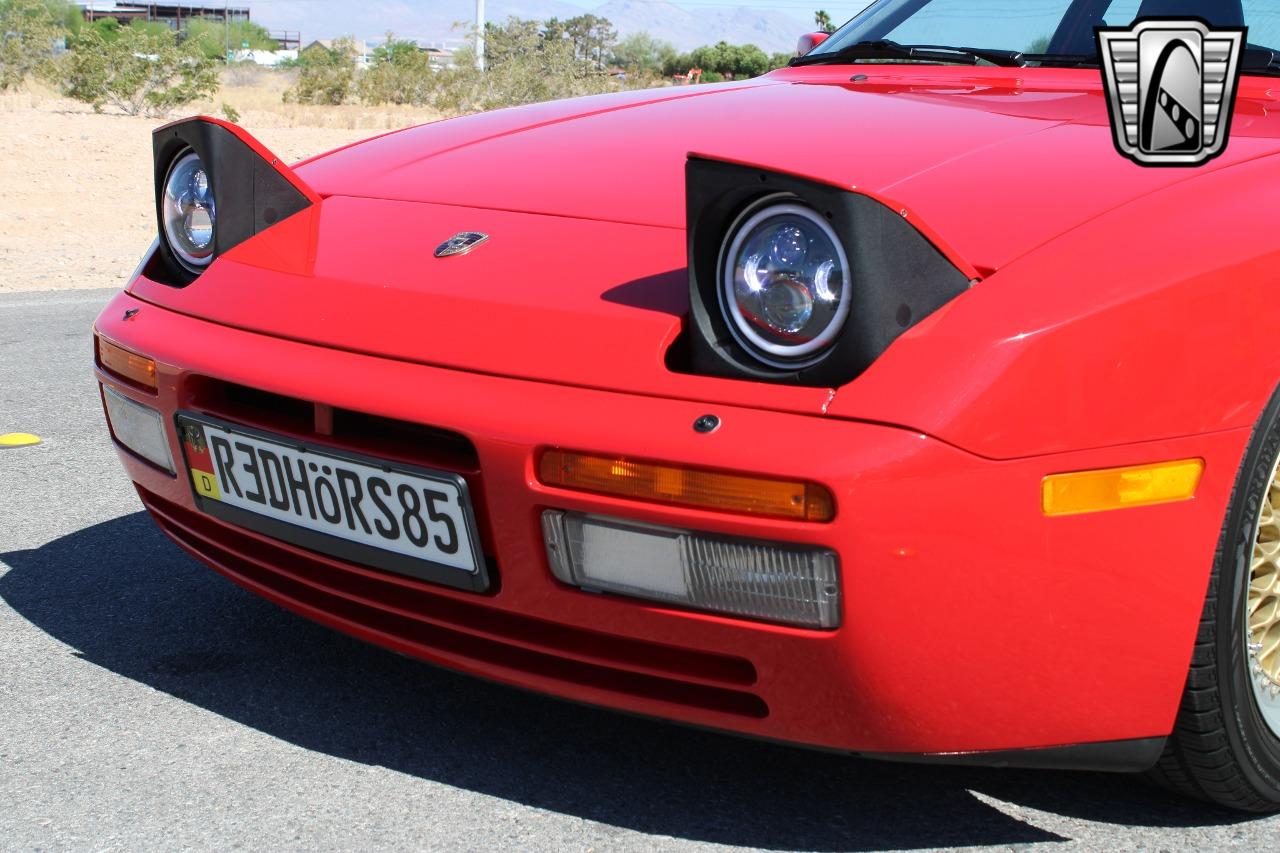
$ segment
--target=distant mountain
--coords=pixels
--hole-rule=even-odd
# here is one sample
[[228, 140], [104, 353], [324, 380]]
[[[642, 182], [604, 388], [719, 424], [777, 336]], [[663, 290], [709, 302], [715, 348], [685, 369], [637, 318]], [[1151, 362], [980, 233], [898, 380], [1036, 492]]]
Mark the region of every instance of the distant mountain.
[[608, 19], [618, 30], [620, 37], [637, 32], [646, 32], [658, 39], [669, 42], [681, 50], [687, 50], [702, 44], [709, 43], [701, 34], [704, 26], [697, 16], [664, 0], [610, 0], [593, 10], [593, 14]]
[[[357, 5], [349, 0], [276, 0], [256, 6], [249, 0], [254, 20], [272, 30], [300, 30], [305, 44], [315, 39], [351, 35], [373, 42], [380, 41], [389, 30], [397, 37], [454, 44], [464, 39], [474, 15], [474, 0], [365, 0]], [[769, 53], [793, 50], [799, 35], [812, 29], [812, 24], [781, 12], [733, 6], [703, 7], [690, 12], [664, 0], [608, 0], [592, 12], [613, 22], [621, 37], [642, 30], [683, 50], [723, 40], [736, 44], [754, 43]], [[486, 0], [487, 19], [497, 22], [512, 16], [529, 19], [570, 18], [583, 13], [583, 8], [560, 0]]]
[[701, 16], [701, 32], [714, 33], [716, 38], [699, 41], [703, 43], [725, 40], [733, 44], [754, 44], [762, 48], [766, 53], [793, 52], [801, 35], [813, 31], [814, 24], [782, 12], [744, 7], [728, 8], [707, 8]]

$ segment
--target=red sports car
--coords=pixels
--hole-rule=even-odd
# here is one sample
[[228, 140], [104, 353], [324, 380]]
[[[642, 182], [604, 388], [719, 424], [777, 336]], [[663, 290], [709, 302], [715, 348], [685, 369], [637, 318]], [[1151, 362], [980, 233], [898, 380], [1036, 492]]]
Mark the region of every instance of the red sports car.
[[[783, 70], [728, 84], [639, 91], [504, 110], [401, 130], [287, 167], [236, 126], [204, 117], [168, 124], [153, 135], [159, 239], [96, 323], [96, 371], [111, 432], [144, 504], [178, 545], [240, 585], [323, 624], [440, 665], [566, 698], [762, 738], [895, 760], [1148, 771], [1176, 790], [1249, 811], [1280, 809], [1280, 401], [1280, 232], [1271, 216], [1280, 186], [1280, 33], [1271, 2], [1056, 0], [1023, 6], [991, 0], [881, 0]], [[1117, 153], [1095, 27], [1166, 15], [1199, 16], [1208, 27], [1249, 27], [1233, 112], [1195, 116], [1231, 129], [1227, 148], [1206, 165], [1151, 169]]]

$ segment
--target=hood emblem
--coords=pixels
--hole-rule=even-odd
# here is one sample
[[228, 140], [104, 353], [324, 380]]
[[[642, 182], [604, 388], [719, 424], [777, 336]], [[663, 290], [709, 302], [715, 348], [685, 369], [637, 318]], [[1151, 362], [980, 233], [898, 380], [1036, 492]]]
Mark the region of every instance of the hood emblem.
[[456, 234], [438, 246], [433, 253], [435, 257], [440, 258], [465, 254], [471, 251], [482, 243], [489, 239], [489, 235], [481, 232], [468, 231]]

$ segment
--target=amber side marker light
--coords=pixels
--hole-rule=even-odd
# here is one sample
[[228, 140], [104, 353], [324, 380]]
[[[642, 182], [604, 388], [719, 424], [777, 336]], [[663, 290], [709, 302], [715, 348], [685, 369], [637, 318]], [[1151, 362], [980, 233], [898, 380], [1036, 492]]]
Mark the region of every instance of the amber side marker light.
[[99, 362], [108, 371], [122, 378], [153, 391], [157, 390], [156, 364], [154, 360], [135, 353], [99, 335], [97, 341]]
[[1205, 466], [1203, 459], [1188, 459], [1168, 462], [1052, 475], [1042, 481], [1043, 514], [1050, 516], [1081, 514], [1188, 500], [1194, 496]]
[[538, 479], [548, 485], [627, 498], [727, 512], [815, 522], [826, 522], [834, 518], [834, 502], [829, 491], [818, 484], [701, 470], [608, 456], [602, 456], [552, 449], [541, 454]]

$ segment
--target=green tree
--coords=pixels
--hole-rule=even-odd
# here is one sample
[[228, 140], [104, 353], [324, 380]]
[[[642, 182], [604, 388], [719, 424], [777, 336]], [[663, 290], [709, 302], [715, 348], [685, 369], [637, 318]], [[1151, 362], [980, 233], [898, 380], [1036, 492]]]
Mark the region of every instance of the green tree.
[[678, 74], [683, 74], [689, 71], [694, 66], [691, 54], [687, 53], [676, 53], [668, 57], [664, 57], [662, 71], [663, 76], [668, 77]]
[[387, 31], [384, 43], [374, 49], [371, 55], [371, 62], [375, 65], [383, 63], [403, 63], [422, 52], [414, 41], [396, 39], [394, 33]]
[[195, 43], [207, 58], [227, 61], [227, 51], [254, 50], [278, 50], [278, 42], [270, 37], [269, 31], [264, 27], [250, 21], [228, 21], [213, 17], [199, 17], [186, 21], [184, 31], [185, 40]]
[[65, 31], [46, 3], [41, 0], [0, 0], [0, 92], [20, 85], [26, 77], [44, 68], [52, 56], [56, 41], [65, 35]]
[[566, 22], [562, 21], [557, 17], [552, 17], [544, 22], [543, 27], [543, 38], [553, 41], [568, 38], [568, 32]]
[[114, 41], [107, 42], [95, 28], [84, 28], [72, 45], [73, 49], [61, 59], [52, 74], [64, 95], [91, 104], [98, 112], [109, 105], [127, 114], [165, 115], [175, 108], [216, 94], [219, 86], [215, 63], [203, 55], [195, 45], [178, 43], [169, 30], [162, 35], [142, 27], [126, 26], [120, 28]]
[[110, 43], [115, 41], [122, 26], [116, 17], [97, 17], [92, 21], [83, 23], [80, 32], [94, 31], [104, 42]]
[[824, 10], [817, 10], [814, 14], [814, 20], [817, 31], [827, 33], [831, 33], [836, 30], [829, 13]]
[[617, 39], [617, 33], [611, 22], [604, 18], [588, 13], [566, 20], [563, 25], [566, 37], [573, 44], [575, 55], [578, 59], [590, 61], [598, 68], [603, 68], [605, 59]]
[[657, 39], [645, 32], [637, 32], [625, 38], [612, 48], [610, 62], [630, 72], [654, 75], [663, 74], [668, 63], [675, 60], [678, 55], [676, 49], [668, 43]]
[[283, 99], [287, 102], [337, 105], [346, 102], [353, 93], [356, 74], [356, 52], [353, 40], [349, 38], [334, 40], [332, 47], [313, 45], [299, 54], [300, 75], [295, 85], [284, 92]]
[[753, 44], [737, 46], [733, 72], [735, 80], [759, 76], [771, 70], [770, 58], [762, 49]]
[[[123, 28], [127, 27], [147, 33], [158, 39], [174, 39], [174, 32], [166, 23], [158, 21], [152, 22], [137, 20], [124, 24], [114, 17], [99, 17], [90, 22], [83, 22], [77, 32], [81, 34], [91, 31], [95, 32], [105, 43], [112, 43], [118, 39]], [[69, 45], [72, 49], [76, 46], [77, 42], [74, 38]]]
[[135, 19], [128, 24], [129, 27], [148, 33], [151, 37], [162, 40], [171, 40], [175, 38], [175, 32], [166, 22], [160, 21], [148, 21]]
[[[83, 13], [77, 5], [69, 0], [41, 0], [48, 10], [53, 21], [58, 25], [60, 29], [71, 35], [77, 34], [83, 23]], [[4, 2], [0, 2], [0, 7], [4, 6]]]
[[695, 48], [690, 55], [691, 67], [701, 68], [704, 72], [703, 79], [710, 82], [720, 79], [743, 79], [760, 75], [771, 69], [770, 57], [755, 45], [732, 45], [722, 41], [714, 45]]
[[[485, 53], [486, 65], [492, 69], [511, 62], [524, 59], [547, 50], [555, 50], [556, 42], [545, 38], [538, 22], [534, 20], [510, 17], [503, 23], [486, 22], [485, 30]], [[460, 63], [455, 56], [455, 62]]]

